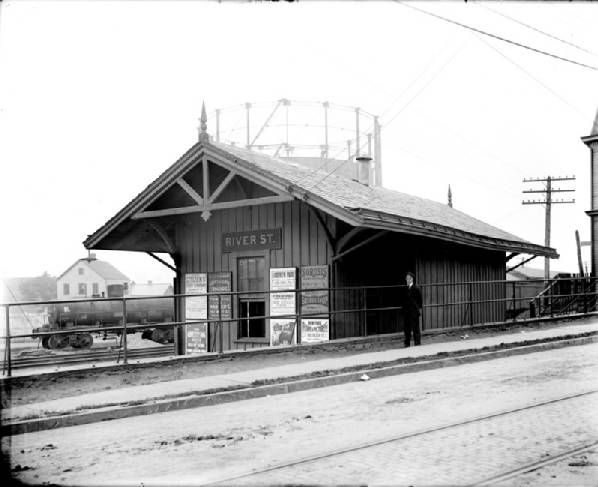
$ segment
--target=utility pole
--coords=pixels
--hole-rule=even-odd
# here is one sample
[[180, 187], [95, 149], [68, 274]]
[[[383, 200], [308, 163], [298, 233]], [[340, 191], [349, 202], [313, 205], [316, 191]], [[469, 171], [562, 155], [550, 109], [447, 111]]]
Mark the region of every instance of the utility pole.
[[579, 232], [578, 230], [575, 230], [576, 243], [577, 247], [578, 266], [579, 266], [580, 277], [584, 277], [584, 272], [581, 253], [581, 243], [580, 239]]
[[[556, 177], [548, 176], [545, 178], [527, 178], [523, 179], [523, 183], [543, 183], [545, 187], [542, 189], [523, 190], [522, 193], [532, 193], [544, 195], [544, 200], [528, 200], [522, 201], [522, 205], [529, 205], [540, 204], [545, 205], [545, 246], [550, 248], [551, 222], [551, 209], [553, 204], [575, 203], [575, 200], [553, 199], [553, 193], [568, 192], [574, 192], [574, 189], [569, 189], [553, 188], [552, 183], [556, 181], [575, 181], [575, 176]], [[545, 279], [547, 282], [550, 278], [550, 259], [545, 256]]]

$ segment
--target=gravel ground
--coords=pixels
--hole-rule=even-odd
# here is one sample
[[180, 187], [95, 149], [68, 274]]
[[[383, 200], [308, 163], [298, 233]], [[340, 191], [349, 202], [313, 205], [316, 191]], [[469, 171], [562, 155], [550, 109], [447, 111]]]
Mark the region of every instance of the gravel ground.
[[[133, 366], [102, 370], [98, 368], [80, 370], [63, 375], [45, 377], [41, 375], [20, 378], [12, 381], [9, 388], [4, 384], [2, 407], [17, 406], [93, 392], [105, 391], [133, 385], [151, 384], [159, 382], [231, 373], [311, 360], [330, 358], [402, 347], [402, 334], [384, 341], [340, 345], [332, 350], [297, 349], [292, 351], [264, 355], [254, 354], [224, 358], [207, 362], [185, 361], [174, 363], [163, 363], [157, 362], [154, 366], [139, 368]], [[499, 328], [462, 330], [423, 336], [423, 343], [436, 343], [470, 339], [514, 333], [522, 333], [533, 330], [557, 328], [572, 321], [561, 321], [556, 323], [536, 323], [527, 325], [503, 326]], [[575, 320], [576, 324], [595, 321], [596, 317], [582, 320]], [[153, 342], [141, 341], [152, 344]]]
[[[262, 467], [438, 426], [582, 392], [596, 388], [598, 345], [592, 344], [374, 380], [195, 409], [171, 412], [13, 436], [2, 440], [3, 451], [10, 457], [10, 472], [13, 477], [37, 485], [47, 482], [65, 485], [196, 485]], [[424, 472], [428, 479], [415, 485], [446, 485], [467, 484], [487, 475], [520, 466], [522, 456], [534, 449], [543, 454], [556, 455], [577, 437], [567, 421], [577, 418], [585, 436], [598, 433], [595, 406], [587, 413], [561, 416], [552, 421], [529, 425], [533, 433], [526, 438], [514, 416], [508, 416], [505, 427], [498, 432], [493, 423], [480, 423], [473, 442], [470, 430], [451, 430], [442, 441], [409, 442], [394, 449], [406, 457], [401, 463], [388, 464], [381, 461], [374, 449], [356, 456], [354, 464], [339, 462], [334, 484], [346, 483], [365, 468], [372, 468], [380, 475], [388, 473], [382, 484], [409, 485]], [[506, 483], [502, 485], [547, 485], [540, 480], [550, 479], [553, 485], [597, 485], [593, 466], [575, 467], [573, 459], [538, 477], [534, 472], [529, 483]], [[329, 478], [330, 468], [312, 469], [315, 479]], [[490, 463], [481, 466], [478, 458], [482, 452]], [[591, 407], [598, 399], [594, 394], [588, 400]], [[449, 455], [455, 463], [437, 460]], [[466, 473], [468, 482], [458, 482]]]

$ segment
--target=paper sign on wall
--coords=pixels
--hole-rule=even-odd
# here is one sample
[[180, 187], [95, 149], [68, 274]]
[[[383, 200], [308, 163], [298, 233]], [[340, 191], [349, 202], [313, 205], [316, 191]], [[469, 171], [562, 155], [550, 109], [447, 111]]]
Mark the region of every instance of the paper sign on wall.
[[[296, 315], [296, 293], [288, 290], [296, 289], [297, 272], [296, 268], [270, 268], [270, 290], [285, 290], [285, 292], [270, 293], [270, 316]], [[279, 319], [273, 318], [270, 321], [270, 345], [275, 346], [275, 345], [290, 344], [296, 343], [296, 321], [292, 318], [283, 318]]]
[[[329, 340], [329, 321], [328, 317], [329, 307], [329, 269], [327, 265], [321, 266], [305, 266], [300, 268], [301, 291], [301, 313], [310, 316], [301, 320], [301, 339], [302, 343], [311, 343]], [[309, 289], [319, 289], [315, 291], [304, 291]], [[316, 315], [322, 313], [321, 317]]]
[[301, 319], [301, 339], [302, 343], [312, 343], [324, 341], [329, 341], [329, 319]]
[[[207, 323], [195, 323], [186, 325], [186, 353], [196, 353], [207, 352], [208, 336], [207, 327]], [[185, 297], [185, 317], [186, 321], [199, 320], [207, 319], [208, 305], [207, 296]], [[203, 294], [207, 293], [207, 273], [190, 273], [185, 275], [185, 294]]]

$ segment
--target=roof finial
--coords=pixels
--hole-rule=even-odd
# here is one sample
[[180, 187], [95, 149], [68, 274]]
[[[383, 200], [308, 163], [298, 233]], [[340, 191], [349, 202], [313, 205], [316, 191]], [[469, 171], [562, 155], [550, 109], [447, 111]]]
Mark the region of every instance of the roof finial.
[[205, 108], [205, 104], [202, 100], [202, 108], [200, 122], [200, 126], [199, 141], [202, 142], [209, 142], [209, 135], [207, 132], [207, 117]]
[[595, 117], [593, 124], [592, 130], [590, 135], [598, 135], [598, 109], [597, 109]]
[[452, 208], [453, 207], [452, 200], [452, 196], [451, 187], [449, 183], [448, 190], [448, 206]]

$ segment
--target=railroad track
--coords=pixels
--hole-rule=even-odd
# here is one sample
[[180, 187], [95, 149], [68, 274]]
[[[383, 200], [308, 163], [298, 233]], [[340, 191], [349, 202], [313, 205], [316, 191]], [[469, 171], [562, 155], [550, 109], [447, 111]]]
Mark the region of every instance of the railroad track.
[[[103, 361], [116, 361], [118, 358], [122, 363], [123, 357], [123, 350], [118, 348], [114, 348], [106, 350], [97, 350], [79, 351], [68, 353], [64, 353], [49, 355], [27, 356], [20, 356], [14, 357], [11, 361], [11, 367], [15, 369], [21, 368], [51, 366], [69, 364]], [[140, 349], [128, 349], [127, 354], [129, 360], [134, 359], [157, 357], [172, 355], [174, 354], [174, 345], [163, 345], [161, 346], [151, 347]]]
[[[270, 474], [286, 469], [290, 469], [327, 460], [336, 457], [357, 452], [370, 448], [397, 443], [451, 429], [473, 424], [479, 422], [486, 421], [529, 410], [587, 396], [598, 393], [598, 389], [597, 390], [571, 395], [518, 408], [478, 417], [464, 421], [391, 437], [380, 440], [367, 442], [358, 445], [268, 466], [262, 469], [255, 469], [247, 472], [234, 474], [224, 478], [212, 479], [202, 485], [258, 484], [265, 479], [261, 476]], [[511, 479], [530, 471], [562, 460], [598, 446], [598, 441], [585, 442], [560, 452], [547, 459], [538, 460], [522, 465], [518, 465], [514, 468], [497, 473], [482, 480], [471, 483], [468, 487], [491, 485]], [[292, 473], [288, 476], [292, 479]], [[267, 480], [265, 484], [271, 484]], [[339, 457], [338, 463], [342, 462]]]

